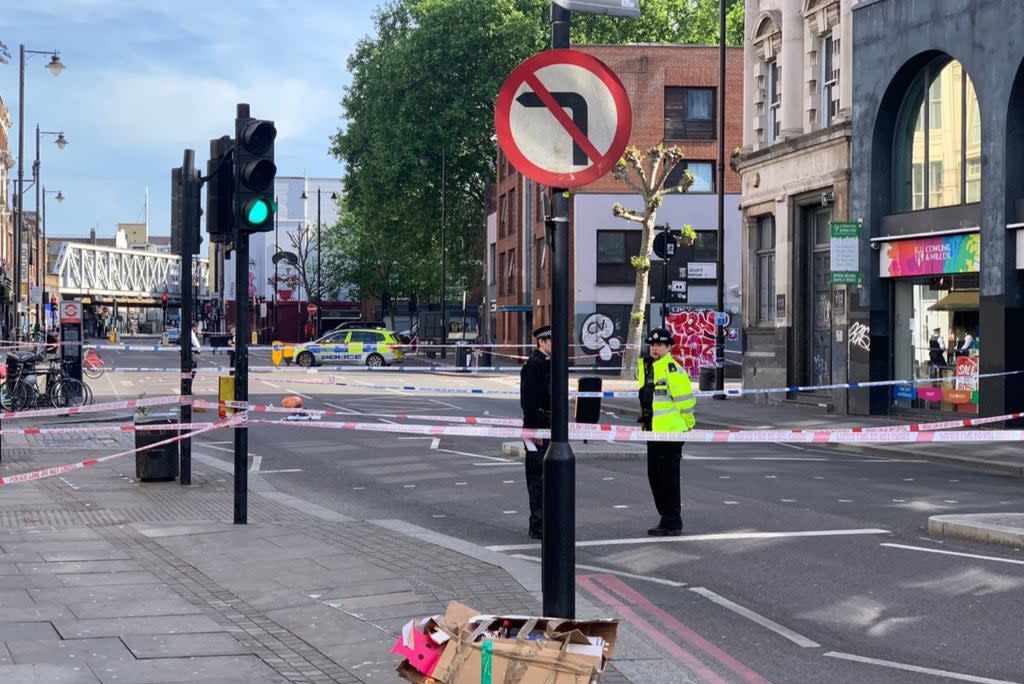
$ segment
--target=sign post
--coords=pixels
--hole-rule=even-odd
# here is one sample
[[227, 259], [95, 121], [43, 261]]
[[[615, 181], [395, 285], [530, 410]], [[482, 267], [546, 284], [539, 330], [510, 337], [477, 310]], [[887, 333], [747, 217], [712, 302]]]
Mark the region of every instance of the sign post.
[[533, 55], [513, 70], [499, 91], [495, 109], [495, 127], [500, 146], [513, 165], [527, 177], [550, 188], [549, 214], [544, 218], [552, 250], [551, 440], [543, 461], [543, 499], [542, 574], [543, 614], [572, 619], [575, 615], [575, 458], [568, 441], [569, 253], [569, 189], [590, 183], [609, 173], [624, 152], [631, 131], [632, 117], [628, 94], [615, 73], [594, 56], [568, 49], [571, 12], [554, 1], [551, 5], [552, 50]]
[[859, 249], [861, 226], [859, 222], [845, 222], [833, 221], [830, 225], [831, 230], [830, 277], [830, 284], [859, 284], [860, 279]]

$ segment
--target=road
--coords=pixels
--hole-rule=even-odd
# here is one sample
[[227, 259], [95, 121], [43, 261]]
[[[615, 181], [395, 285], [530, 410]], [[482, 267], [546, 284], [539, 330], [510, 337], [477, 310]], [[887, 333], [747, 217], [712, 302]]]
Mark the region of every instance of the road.
[[[1024, 649], [1020, 648], [1019, 593], [1024, 585], [1024, 552], [927, 536], [927, 516], [939, 513], [1012, 511], [1023, 507], [1019, 480], [975, 470], [820, 447], [772, 444], [690, 444], [683, 451], [684, 537], [653, 540], [644, 531], [656, 521], [642, 455], [577, 461], [577, 573], [581, 593], [597, 605], [613, 609], [651, 641], [653, 653], [677, 665], [678, 673], [653, 673], [642, 681], [748, 682], [1024, 682]], [[511, 555], [540, 562], [540, 546], [526, 537], [526, 498], [522, 463], [500, 455], [499, 440], [390, 434], [319, 429], [313, 421], [286, 426], [261, 424], [250, 427], [250, 463], [281, 491], [360, 519], [399, 519]], [[515, 398], [401, 393], [357, 386], [425, 383], [466, 384], [465, 376], [346, 373], [350, 387], [310, 384], [323, 375], [269, 375], [249, 383], [255, 403], [278, 403], [287, 394], [303, 394], [307, 407], [376, 415], [365, 420], [390, 422], [379, 414], [421, 414], [514, 417], [519, 413]], [[176, 384], [172, 375], [110, 373], [92, 384], [98, 393], [134, 397], [144, 388], [152, 396]], [[196, 439], [194, 449], [231, 461], [230, 434], [216, 433]], [[107, 352], [107, 365], [154, 366], [168, 355]], [[196, 393], [213, 398], [214, 378], [200, 374]], [[515, 389], [516, 377], [510, 374], [486, 386]], [[204, 357], [203, 364], [223, 361]]]

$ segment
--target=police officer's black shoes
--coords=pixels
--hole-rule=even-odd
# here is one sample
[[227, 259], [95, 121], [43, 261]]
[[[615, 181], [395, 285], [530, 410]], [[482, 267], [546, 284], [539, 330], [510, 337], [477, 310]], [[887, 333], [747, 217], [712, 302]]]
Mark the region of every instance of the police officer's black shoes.
[[648, 536], [680, 536], [683, 530], [664, 527], [658, 525], [647, 530]]

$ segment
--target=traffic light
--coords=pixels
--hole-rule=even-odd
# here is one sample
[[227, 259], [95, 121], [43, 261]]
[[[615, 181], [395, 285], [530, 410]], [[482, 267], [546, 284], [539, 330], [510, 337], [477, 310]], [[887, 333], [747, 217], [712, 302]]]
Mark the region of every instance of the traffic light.
[[248, 105], [239, 105], [235, 126], [234, 177], [234, 213], [238, 233], [264, 232], [273, 230], [274, 198], [274, 181], [276, 174], [276, 166], [274, 162], [274, 143], [277, 133], [273, 121], [255, 119], [248, 116]]
[[232, 159], [232, 140], [227, 136], [210, 141], [210, 156], [207, 166], [206, 227], [212, 243], [227, 244], [232, 243], [234, 222], [233, 203], [234, 174]]

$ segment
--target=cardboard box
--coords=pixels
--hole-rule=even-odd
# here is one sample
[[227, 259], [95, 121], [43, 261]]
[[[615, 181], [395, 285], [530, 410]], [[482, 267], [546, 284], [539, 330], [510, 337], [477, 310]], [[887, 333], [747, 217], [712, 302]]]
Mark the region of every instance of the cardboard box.
[[[449, 605], [444, 617], [432, 623], [450, 636], [431, 674], [432, 679], [445, 684], [480, 684], [485, 671], [490, 671], [490, 681], [497, 684], [588, 684], [599, 681], [605, 666], [614, 653], [617, 620], [580, 621], [526, 616], [498, 616], [477, 614], [473, 609], [453, 601]], [[495, 636], [510, 631], [511, 636]]]

